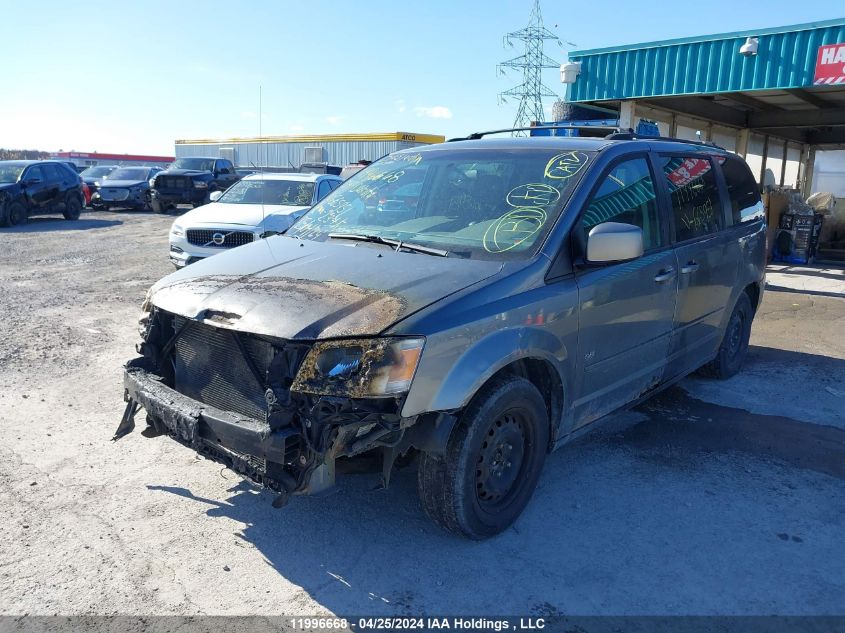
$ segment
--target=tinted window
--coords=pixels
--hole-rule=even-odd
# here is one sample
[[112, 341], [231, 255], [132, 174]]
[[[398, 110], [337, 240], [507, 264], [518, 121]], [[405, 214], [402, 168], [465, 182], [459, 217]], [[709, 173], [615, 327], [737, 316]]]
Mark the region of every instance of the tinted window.
[[77, 173], [73, 171], [65, 164], [52, 164], [43, 166], [47, 169], [48, 175], [51, 181], [71, 182], [75, 181], [79, 178]]
[[320, 200], [326, 196], [331, 190], [329, 184], [329, 182], [324, 180], [319, 183], [317, 193], [317, 199]]
[[124, 180], [127, 181], [140, 181], [147, 180], [149, 177], [147, 168], [129, 167], [127, 168], [119, 168], [113, 171], [109, 175], [109, 180], [118, 181]]
[[336, 189], [342, 182], [343, 181], [337, 180], [332, 180], [330, 181], [326, 181], [328, 182], [331, 189], [332, 190]]
[[42, 170], [41, 166], [33, 166], [28, 169], [26, 173], [24, 178], [27, 180], [33, 179], [42, 181], [46, 178]]
[[707, 235], [715, 232], [722, 228], [722, 215], [720, 197], [713, 164], [709, 159], [698, 157], [664, 157], [660, 161], [670, 195], [674, 220], [676, 241], [682, 241]]
[[56, 182], [61, 179], [62, 174], [61, 174], [56, 166], [47, 164], [43, 164], [45, 165], [41, 165], [42, 174], [45, 179], [50, 182]]
[[643, 232], [643, 244], [646, 251], [661, 246], [663, 242], [655, 191], [651, 173], [645, 158], [637, 158], [620, 163], [604, 176], [598, 189], [594, 194], [582, 218], [582, 224], [586, 236], [594, 226], [606, 222], [617, 222], [630, 224], [640, 227]]
[[174, 161], [169, 167], [169, 169], [181, 169], [203, 171], [212, 171], [214, 163], [214, 159], [196, 158], [181, 158]]
[[732, 214], [732, 223], [736, 224], [753, 221], [764, 217], [764, 210], [756, 181], [747, 165], [738, 158], [728, 157], [722, 165], [722, 169], [725, 179], [731, 204]]

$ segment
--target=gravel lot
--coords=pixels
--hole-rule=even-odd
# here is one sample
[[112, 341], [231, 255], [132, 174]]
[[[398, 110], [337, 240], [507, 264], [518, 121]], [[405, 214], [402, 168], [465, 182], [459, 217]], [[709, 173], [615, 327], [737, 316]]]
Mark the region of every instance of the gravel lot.
[[[0, 525], [0, 614], [393, 614], [450, 613], [505, 614], [844, 614], [845, 608], [845, 303], [842, 292], [843, 270], [778, 270], [777, 290], [768, 292], [751, 336], [753, 346], [745, 373], [723, 384], [692, 377], [655, 400], [551, 455], [532, 503], [513, 529], [493, 540], [474, 544], [443, 533], [426, 520], [417, 501], [413, 467], [398, 473], [390, 490], [377, 492], [375, 475], [348, 476], [331, 497], [296, 499], [282, 511], [270, 508], [271, 496], [243, 483], [235, 474], [162, 437], [147, 439], [138, 431], [116, 443], [109, 441], [123, 410], [121, 364], [133, 355], [138, 309], [147, 287], [172, 269], [167, 259], [167, 229], [173, 217], [132, 212], [86, 213], [77, 223], [41, 217], [18, 229], [2, 231], [0, 340]], [[813, 286], [788, 281], [815, 278]]]

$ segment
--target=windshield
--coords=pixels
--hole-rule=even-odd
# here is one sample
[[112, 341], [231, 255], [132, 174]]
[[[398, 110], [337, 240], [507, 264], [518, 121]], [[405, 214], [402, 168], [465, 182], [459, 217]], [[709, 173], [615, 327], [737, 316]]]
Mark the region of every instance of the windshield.
[[460, 151], [405, 151], [393, 154], [371, 165], [345, 182], [330, 196], [316, 205], [287, 232], [288, 236], [324, 242], [333, 233], [373, 235], [443, 249], [459, 256], [487, 259], [517, 258], [534, 251], [554, 224], [562, 207], [594, 153], [545, 149], [475, 149]]
[[95, 167], [90, 167], [82, 171], [80, 175], [84, 178], [86, 177], [91, 178], [102, 178], [107, 176], [116, 168], [108, 166], [93, 166]]
[[4, 164], [0, 163], [0, 182], [8, 183], [9, 182], [16, 182], [26, 165], [14, 164]]
[[212, 159], [196, 158], [181, 158], [176, 160], [170, 165], [168, 169], [179, 169], [203, 171], [212, 171], [214, 160]]
[[240, 180], [229, 188], [218, 201], [222, 203], [243, 204], [259, 204], [293, 206], [310, 206], [314, 189], [314, 182], [293, 180], [257, 179]]
[[108, 179], [115, 181], [127, 180], [132, 181], [142, 181], [148, 179], [148, 170], [144, 168], [119, 168], [110, 173]]

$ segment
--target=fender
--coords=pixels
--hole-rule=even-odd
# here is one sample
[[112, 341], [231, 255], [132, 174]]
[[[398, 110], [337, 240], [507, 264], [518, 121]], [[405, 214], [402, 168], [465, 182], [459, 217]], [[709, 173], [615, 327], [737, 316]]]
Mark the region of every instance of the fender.
[[[427, 412], [456, 410], [464, 407], [484, 384], [497, 372], [507, 365], [522, 359], [538, 359], [548, 361], [555, 369], [566, 394], [570, 385], [561, 369], [569, 361], [569, 353], [561, 341], [552, 333], [540, 327], [523, 326], [505, 330], [494, 331], [478, 340], [460, 356], [461, 357], [444, 372], [437, 372], [438, 380], [429, 382], [424, 386], [411, 389], [402, 411], [403, 418]], [[426, 368], [420, 367], [417, 374], [433, 371], [431, 367]], [[429, 385], [435, 387], [431, 392], [424, 389]]]

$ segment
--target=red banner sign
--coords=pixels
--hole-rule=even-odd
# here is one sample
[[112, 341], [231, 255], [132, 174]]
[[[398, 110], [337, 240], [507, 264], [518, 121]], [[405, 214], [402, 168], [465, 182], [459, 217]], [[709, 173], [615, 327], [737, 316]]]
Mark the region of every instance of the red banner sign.
[[821, 85], [840, 84], [845, 83], [845, 43], [838, 43], [819, 47], [815, 70], [814, 81], [814, 85]]

